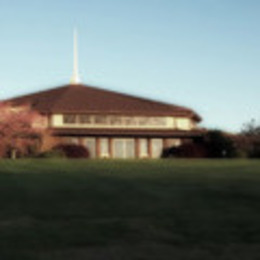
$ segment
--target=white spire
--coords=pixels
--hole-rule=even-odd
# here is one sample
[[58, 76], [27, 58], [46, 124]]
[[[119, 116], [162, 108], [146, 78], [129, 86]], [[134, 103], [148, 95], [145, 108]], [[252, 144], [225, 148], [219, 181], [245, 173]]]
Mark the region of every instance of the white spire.
[[78, 68], [78, 50], [77, 35], [77, 31], [78, 30], [74, 29], [74, 33], [73, 46], [73, 72], [71, 80], [71, 84], [75, 84], [75, 85], [80, 83], [80, 80]]

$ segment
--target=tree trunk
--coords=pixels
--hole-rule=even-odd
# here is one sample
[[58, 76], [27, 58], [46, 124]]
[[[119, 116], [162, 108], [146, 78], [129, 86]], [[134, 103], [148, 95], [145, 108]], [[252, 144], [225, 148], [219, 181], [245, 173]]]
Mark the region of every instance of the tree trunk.
[[15, 160], [17, 157], [17, 150], [16, 149], [12, 149], [11, 152], [11, 159]]

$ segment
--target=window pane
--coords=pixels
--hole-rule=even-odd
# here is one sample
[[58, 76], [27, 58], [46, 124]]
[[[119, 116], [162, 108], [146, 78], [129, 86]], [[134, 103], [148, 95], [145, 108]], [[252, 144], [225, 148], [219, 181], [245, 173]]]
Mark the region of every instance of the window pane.
[[124, 158], [124, 144], [123, 139], [114, 139], [113, 146], [113, 152], [114, 158]]
[[143, 117], [141, 119], [140, 117], [138, 121], [140, 122], [138, 122], [140, 126], [141, 125], [142, 126], [149, 125], [149, 118]]
[[152, 141], [152, 158], [160, 158], [162, 153], [163, 146], [163, 142], [162, 139], [154, 139], [150, 140]]
[[135, 158], [135, 143], [133, 139], [126, 139], [125, 142], [125, 158]]
[[121, 125], [122, 123], [122, 118], [121, 117], [114, 116], [110, 117], [110, 121], [109, 119], [111, 125]]
[[95, 138], [87, 138], [85, 141], [85, 145], [89, 152], [90, 156], [90, 158], [95, 158], [96, 156], [96, 143]]
[[107, 138], [101, 138], [100, 141], [100, 153], [101, 157], [108, 157], [109, 155], [109, 143]]
[[[103, 125], [110, 126], [123, 126], [136, 127], [134, 126], [141, 127], [152, 127], [150, 126], [159, 127], [166, 127], [167, 125], [167, 118], [165, 117], [135, 117], [131, 116], [101, 115], [97, 115], [77, 114], [79, 115], [73, 114], [66, 114], [64, 115], [63, 116], [63, 123], [66, 124], [78, 124], [76, 123], [83, 124]], [[189, 120], [185, 119], [177, 119], [176, 123], [179, 128], [183, 129], [188, 129], [190, 126]]]
[[147, 139], [140, 139], [139, 146], [140, 144], [140, 157], [147, 157], [148, 155], [148, 143]]
[[161, 126], [166, 126], [167, 124], [167, 120], [166, 118], [158, 117], [155, 117], [151, 118], [151, 123], [152, 125]]
[[177, 128], [183, 130], [189, 130], [190, 128], [190, 120], [186, 118], [178, 118], [177, 121]]
[[125, 120], [125, 125], [133, 126], [136, 125], [136, 119], [133, 117], [126, 117]]
[[107, 122], [106, 118], [107, 120], [107, 117], [105, 116], [95, 116], [94, 119], [95, 123], [98, 124], [106, 124]]
[[72, 114], [66, 114], [68, 115], [63, 115], [63, 123], [66, 124], [75, 124], [76, 122], [76, 115]]
[[134, 139], [121, 139], [117, 138], [119, 139], [114, 139], [113, 146], [113, 150], [114, 158], [135, 158], [135, 143]]
[[91, 116], [87, 115], [79, 115], [79, 123], [84, 124], [90, 124], [91, 122]]

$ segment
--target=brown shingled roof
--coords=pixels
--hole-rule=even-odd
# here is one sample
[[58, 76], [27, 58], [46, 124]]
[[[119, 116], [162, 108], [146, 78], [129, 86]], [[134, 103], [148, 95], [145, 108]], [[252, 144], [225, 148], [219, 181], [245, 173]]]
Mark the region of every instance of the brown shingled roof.
[[102, 89], [80, 84], [77, 85], [67, 85], [27, 95], [14, 98], [9, 100], [13, 105], [17, 106], [27, 104], [31, 106], [34, 109], [42, 113], [81, 113], [110, 114], [138, 115], [165, 116], [180, 116], [191, 117], [199, 121], [202, 119], [193, 111], [187, 108], [147, 99]]

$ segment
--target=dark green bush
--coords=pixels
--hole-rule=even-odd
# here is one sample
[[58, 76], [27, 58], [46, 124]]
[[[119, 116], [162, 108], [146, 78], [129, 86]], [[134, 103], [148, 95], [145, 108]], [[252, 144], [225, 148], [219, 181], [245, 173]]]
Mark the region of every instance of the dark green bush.
[[207, 150], [204, 144], [191, 143], [187, 143], [177, 147], [172, 147], [164, 149], [163, 152], [162, 157], [165, 158], [203, 158], [207, 157]]
[[81, 145], [73, 144], [59, 144], [53, 148], [54, 151], [61, 152], [68, 158], [89, 158], [89, 152], [86, 147], [85, 147]]
[[210, 158], [232, 158], [237, 156], [237, 153], [235, 145], [232, 139], [225, 134], [221, 131], [217, 130], [212, 130], [207, 133], [205, 140], [206, 145], [208, 152]]
[[254, 143], [253, 141], [252, 148], [249, 153], [249, 158], [260, 158], [260, 141], [255, 141]]

